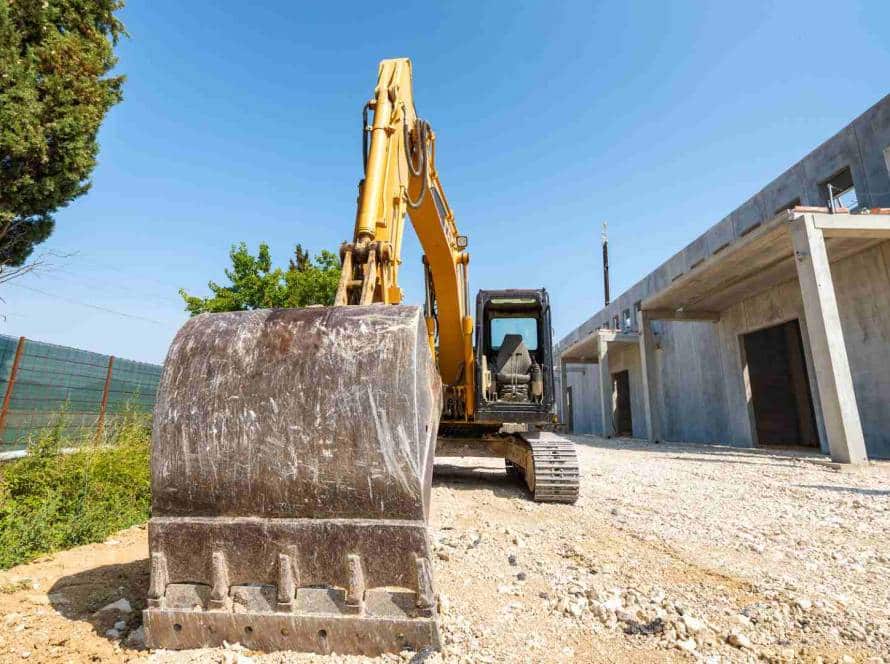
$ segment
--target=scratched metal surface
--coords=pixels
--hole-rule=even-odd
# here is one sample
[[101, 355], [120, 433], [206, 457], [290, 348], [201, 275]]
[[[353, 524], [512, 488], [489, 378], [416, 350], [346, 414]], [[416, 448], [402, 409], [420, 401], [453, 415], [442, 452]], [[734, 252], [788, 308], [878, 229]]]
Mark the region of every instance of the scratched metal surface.
[[441, 384], [428, 345], [424, 321], [419, 306], [366, 306], [265, 310], [200, 315], [187, 322], [174, 339], [166, 361], [154, 417], [152, 461], [153, 516], [234, 516], [423, 519], [428, 515], [435, 438], [441, 405]]

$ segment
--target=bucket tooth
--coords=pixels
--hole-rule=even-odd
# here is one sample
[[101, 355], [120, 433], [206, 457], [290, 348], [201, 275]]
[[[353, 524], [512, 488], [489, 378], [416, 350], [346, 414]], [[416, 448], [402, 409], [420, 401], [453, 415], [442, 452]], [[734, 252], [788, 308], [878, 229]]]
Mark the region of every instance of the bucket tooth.
[[433, 609], [435, 605], [435, 597], [433, 592], [431, 566], [429, 559], [422, 557], [416, 557], [417, 581], [418, 588], [416, 606], [423, 611], [428, 611]]
[[152, 432], [152, 515], [148, 529], [152, 576], [144, 622], [149, 648], [180, 649], [221, 646], [226, 640], [260, 651], [291, 650], [371, 656], [440, 646], [427, 531], [435, 441], [442, 401], [441, 381], [429, 349], [426, 325], [418, 307], [373, 305], [204, 314], [188, 321], [172, 342], [159, 388]]
[[287, 612], [292, 610], [296, 592], [296, 575], [294, 571], [293, 562], [290, 555], [286, 554], [278, 554], [278, 575], [277, 594], [278, 610]]
[[209, 605], [211, 609], [223, 609], [227, 606], [230, 588], [228, 567], [225, 555], [222, 551], [214, 551], [212, 555], [212, 586]]
[[352, 554], [347, 555], [348, 583], [348, 588], [346, 594], [346, 603], [348, 606], [355, 607], [361, 612], [364, 603], [365, 583], [360, 555]]
[[155, 608], [163, 608], [168, 580], [167, 564], [165, 554], [158, 552], [152, 552], [150, 559], [150, 582], [147, 600], [147, 606]]

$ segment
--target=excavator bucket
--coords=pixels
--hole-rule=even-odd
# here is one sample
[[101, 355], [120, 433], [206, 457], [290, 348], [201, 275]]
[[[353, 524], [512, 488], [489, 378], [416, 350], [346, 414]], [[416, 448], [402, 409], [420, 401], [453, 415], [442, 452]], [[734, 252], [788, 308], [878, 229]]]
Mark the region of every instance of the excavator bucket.
[[440, 645], [427, 530], [434, 451], [441, 406], [441, 382], [429, 348], [426, 327], [419, 307], [369, 305], [205, 314], [189, 320], [176, 336], [167, 357], [155, 411], [152, 447], [152, 515], [149, 526], [151, 580], [144, 620], [149, 648], [185, 649], [239, 642], [254, 650], [293, 650], [371, 655]]

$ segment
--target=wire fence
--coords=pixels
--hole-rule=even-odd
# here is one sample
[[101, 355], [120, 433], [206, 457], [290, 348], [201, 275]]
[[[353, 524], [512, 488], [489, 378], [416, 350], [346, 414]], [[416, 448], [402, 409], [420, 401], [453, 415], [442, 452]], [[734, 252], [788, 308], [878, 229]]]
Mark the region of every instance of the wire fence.
[[26, 447], [29, 439], [39, 435], [51, 427], [60, 426], [65, 434], [78, 438], [91, 431], [98, 434], [119, 415], [130, 412], [152, 412], [162, 367], [68, 347], [0, 335], [0, 394], [4, 395], [0, 414], [0, 453], [17, 451]]

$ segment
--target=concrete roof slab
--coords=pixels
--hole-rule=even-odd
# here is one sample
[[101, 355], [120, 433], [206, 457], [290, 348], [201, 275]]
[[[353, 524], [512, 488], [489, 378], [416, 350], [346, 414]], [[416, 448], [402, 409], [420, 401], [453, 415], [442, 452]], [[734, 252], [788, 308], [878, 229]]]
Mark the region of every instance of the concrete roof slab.
[[[703, 312], [709, 315], [726, 309], [740, 301], [795, 278], [797, 274], [793, 248], [788, 230], [789, 222], [804, 213], [787, 211], [774, 217], [717, 255], [712, 256], [661, 291], [643, 301], [642, 306], [644, 311], [658, 310], [662, 316], [664, 311], [678, 312], [678, 318], [692, 318], [695, 312]], [[827, 234], [826, 245], [832, 262], [864, 250], [887, 237], [890, 232], [890, 215], [842, 215], [816, 214], [817, 222], [833, 229]]]

